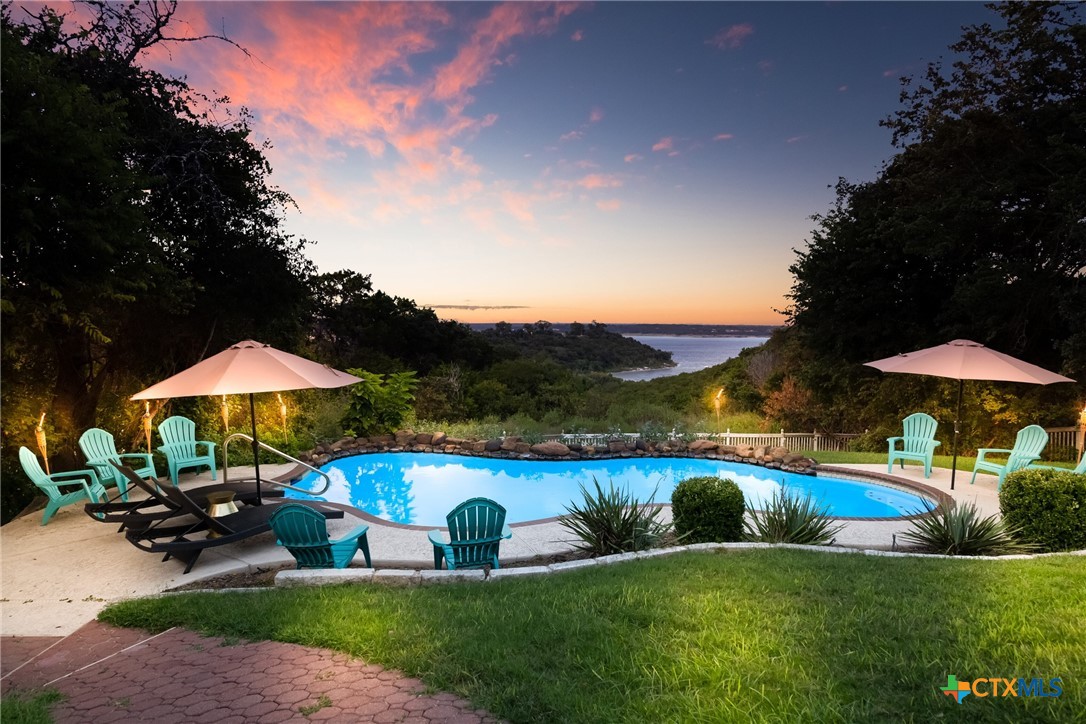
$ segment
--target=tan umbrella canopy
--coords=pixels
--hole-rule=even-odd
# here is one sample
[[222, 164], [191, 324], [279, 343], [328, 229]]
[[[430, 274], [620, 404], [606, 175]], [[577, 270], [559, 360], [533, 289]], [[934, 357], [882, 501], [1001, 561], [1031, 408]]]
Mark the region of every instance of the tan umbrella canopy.
[[956, 419], [954, 425], [953, 457], [951, 487], [953, 491], [956, 470], [957, 444], [961, 414], [962, 393], [964, 380], [1004, 381], [1046, 385], [1061, 382], [1075, 382], [1071, 379], [968, 340], [955, 340], [944, 344], [871, 362], [865, 364], [885, 372], [927, 375], [959, 380]]
[[249, 394], [252, 423], [253, 450], [257, 489], [259, 499], [260, 479], [254, 393], [317, 388], [336, 388], [362, 381], [358, 377], [251, 340], [238, 343], [215, 355], [132, 396], [133, 400], [161, 399], [175, 397], [238, 394]]

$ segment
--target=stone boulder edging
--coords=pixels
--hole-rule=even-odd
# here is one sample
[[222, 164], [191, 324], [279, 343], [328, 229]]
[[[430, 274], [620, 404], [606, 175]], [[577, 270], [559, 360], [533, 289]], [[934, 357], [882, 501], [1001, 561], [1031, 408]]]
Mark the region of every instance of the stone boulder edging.
[[541, 460], [591, 460], [642, 457], [672, 457], [701, 458], [748, 464], [799, 474], [814, 475], [817, 461], [779, 446], [723, 445], [712, 440], [699, 439], [689, 442], [682, 440], [648, 441], [641, 439], [612, 439], [600, 446], [562, 443], [558, 441], [546, 441], [532, 444], [517, 436], [482, 439], [448, 437], [445, 432], [419, 433], [407, 429], [390, 434], [367, 437], [345, 437], [332, 443], [324, 443], [298, 456], [302, 461], [317, 467], [339, 458], [383, 452], [402, 453], [429, 453], [506, 459]]

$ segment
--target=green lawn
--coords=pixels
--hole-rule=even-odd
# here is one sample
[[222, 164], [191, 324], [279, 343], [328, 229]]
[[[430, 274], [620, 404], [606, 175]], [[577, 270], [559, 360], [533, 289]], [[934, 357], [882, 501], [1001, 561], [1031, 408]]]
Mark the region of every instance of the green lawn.
[[[878, 464], [885, 465], [887, 461], [887, 452], [868, 452], [802, 451], [803, 454], [813, 458], [822, 464]], [[971, 475], [976, 458], [959, 456], [957, 462], [957, 469], [960, 475], [963, 471]], [[952, 467], [953, 458], [949, 455], [934, 455], [933, 460], [933, 466], [948, 469]], [[911, 462], [906, 462], [907, 466], [919, 467], [919, 463]], [[1074, 463], [1068, 466], [1073, 467]]]
[[[1086, 629], [1081, 591], [1086, 590], [1086, 557], [1060, 556], [1028, 561], [989, 562], [886, 558], [780, 550], [685, 554], [531, 579], [403, 589], [366, 585], [268, 591], [250, 594], [197, 594], [126, 602], [110, 606], [100, 617], [107, 622], [156, 630], [181, 625], [212, 635], [285, 641], [337, 649], [418, 677], [436, 689], [452, 691], [513, 722], [667, 722], [930, 721], [941, 719], [980, 721], [1069, 721], [1086, 711]], [[1063, 678], [1062, 698], [968, 698], [960, 705], [940, 693], [950, 674], [962, 681], [985, 677]]]

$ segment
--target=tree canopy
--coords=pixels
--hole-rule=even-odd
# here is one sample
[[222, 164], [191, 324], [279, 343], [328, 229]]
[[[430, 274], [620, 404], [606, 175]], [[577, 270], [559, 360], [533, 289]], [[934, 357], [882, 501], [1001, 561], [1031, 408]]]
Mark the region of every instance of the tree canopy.
[[963, 337], [1068, 373], [1086, 374], [1086, 31], [1078, 4], [1008, 3], [992, 7], [1006, 26], [998, 29], [989, 24], [969, 28], [951, 49], [962, 56], [948, 72], [940, 63], [931, 64], [922, 80], [905, 79], [900, 109], [884, 121], [899, 150], [873, 182], [838, 182], [836, 203], [828, 213], [817, 217], [811, 240], [792, 266], [790, 322], [817, 355], [856, 363]]
[[[163, 30], [174, 13], [175, 3], [118, 4], [94, 2], [92, 18], [82, 26], [46, 7], [15, 20], [5, 4], [0, 26], [3, 69], [2, 152], [3, 258], [2, 280], [4, 405], [7, 414], [29, 404], [50, 410], [58, 452], [73, 452], [75, 435], [93, 424], [100, 399], [119, 376], [171, 373], [244, 336], [292, 346], [303, 336], [309, 262], [302, 253], [304, 243], [283, 233], [280, 222], [291, 198], [267, 182], [270, 169], [262, 148], [253, 144], [248, 114], [137, 64], [137, 58], [151, 45], [168, 39]], [[26, 419], [5, 414], [5, 433]]]

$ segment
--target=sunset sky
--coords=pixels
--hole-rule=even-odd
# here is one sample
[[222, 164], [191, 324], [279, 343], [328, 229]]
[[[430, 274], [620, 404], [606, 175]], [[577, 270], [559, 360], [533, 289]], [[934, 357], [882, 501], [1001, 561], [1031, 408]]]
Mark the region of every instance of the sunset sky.
[[216, 41], [174, 45], [142, 60], [148, 66], [186, 77], [195, 89], [224, 95], [253, 111], [258, 138], [271, 140], [272, 181], [292, 195], [300, 207], [287, 218], [287, 230], [317, 243], [307, 252], [322, 272], [347, 268], [372, 276], [375, 287], [435, 308], [440, 316], [465, 321], [571, 321], [776, 324], [792, 280], [787, 269], [812, 229], [811, 215], [829, 210], [836, 178], [871, 179], [891, 153], [890, 134], [877, 123], [897, 108], [900, 76], [922, 73], [928, 61], [946, 56], [962, 25], [994, 20], [980, 3], [575, 3], [442, 4], [182, 2], [176, 34], [224, 32], [253, 54]]

